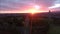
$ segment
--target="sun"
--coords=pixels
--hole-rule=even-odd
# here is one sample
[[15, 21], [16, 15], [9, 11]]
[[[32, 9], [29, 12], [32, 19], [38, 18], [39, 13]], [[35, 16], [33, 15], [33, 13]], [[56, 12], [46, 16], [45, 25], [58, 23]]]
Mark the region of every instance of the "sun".
[[38, 11], [34, 10], [30, 12], [32, 13], [33, 14], [34, 14]]
[[33, 5], [35, 6], [31, 6], [33, 7], [27, 10], [25, 10], [29, 13], [34, 14], [39, 12], [40, 6], [38, 5]]
[[37, 12], [37, 10], [35, 9], [29, 9], [28, 12], [33, 14]]
[[39, 5], [34, 5], [32, 9], [29, 10], [29, 12], [33, 14], [39, 12], [37, 11], [41, 8], [40, 7]]

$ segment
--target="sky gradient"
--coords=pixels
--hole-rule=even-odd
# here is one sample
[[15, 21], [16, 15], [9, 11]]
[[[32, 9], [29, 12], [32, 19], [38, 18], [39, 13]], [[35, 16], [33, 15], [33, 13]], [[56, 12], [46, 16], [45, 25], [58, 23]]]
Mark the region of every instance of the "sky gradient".
[[[21, 11], [26, 10], [31, 8], [35, 5], [37, 5], [41, 6], [40, 10], [46, 10], [44, 11], [48, 10], [48, 7], [54, 6], [56, 4], [60, 4], [60, 0], [0, 0], [0, 11]], [[60, 7], [56, 8], [52, 9], [54, 10], [60, 10]]]

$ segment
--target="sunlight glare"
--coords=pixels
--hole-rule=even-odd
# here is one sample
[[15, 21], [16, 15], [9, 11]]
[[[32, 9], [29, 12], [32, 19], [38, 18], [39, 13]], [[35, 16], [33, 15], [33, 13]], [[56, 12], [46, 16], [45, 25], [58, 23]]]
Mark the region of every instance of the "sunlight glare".
[[40, 9], [40, 6], [39, 5], [35, 5], [34, 8], [36, 9]]
[[33, 14], [37, 12], [37, 10], [35, 9], [29, 9], [28, 12]]

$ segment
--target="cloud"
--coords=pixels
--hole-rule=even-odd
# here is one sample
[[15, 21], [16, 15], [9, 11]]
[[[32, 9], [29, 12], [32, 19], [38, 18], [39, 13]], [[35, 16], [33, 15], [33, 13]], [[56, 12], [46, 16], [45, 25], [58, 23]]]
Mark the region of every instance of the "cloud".
[[60, 4], [60, 0], [57, 0], [53, 3], [56, 4]]
[[[18, 10], [21, 10], [21, 8], [22, 8], [26, 6], [28, 7], [29, 3], [31, 3], [32, 1], [27, 1], [27, 0], [26, 1], [25, 0], [0, 0], [0, 9], [3, 10], [7, 9], [8, 10], [10, 9], [11, 10], [11, 9], [18, 9]], [[6, 8], [4, 9], [4, 8]]]
[[60, 0], [55, 0], [53, 4], [51, 4], [53, 5], [48, 8], [52, 10], [55, 11], [57, 11], [55, 10], [60, 11]]

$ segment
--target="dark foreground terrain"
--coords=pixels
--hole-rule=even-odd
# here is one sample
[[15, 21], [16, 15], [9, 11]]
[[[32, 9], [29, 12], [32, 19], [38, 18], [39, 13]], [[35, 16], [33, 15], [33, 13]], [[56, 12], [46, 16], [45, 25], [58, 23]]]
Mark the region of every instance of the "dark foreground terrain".
[[51, 15], [50, 20], [48, 14], [49, 13], [41, 13], [39, 14], [33, 14], [35, 15], [27, 14], [0, 14], [0, 34], [60, 34], [60, 17], [59, 19], [60, 15], [59, 17], [60, 14], [56, 13], [57, 14], [53, 13], [49, 14]]

